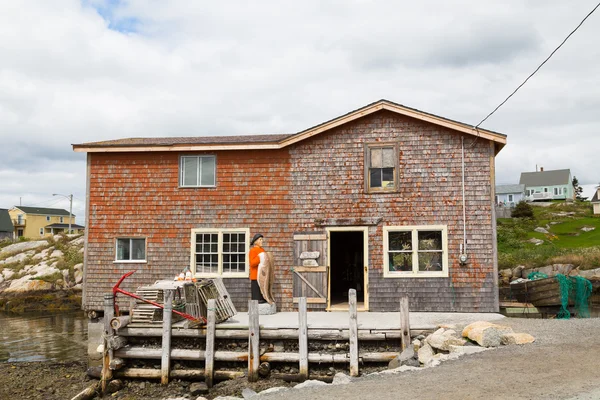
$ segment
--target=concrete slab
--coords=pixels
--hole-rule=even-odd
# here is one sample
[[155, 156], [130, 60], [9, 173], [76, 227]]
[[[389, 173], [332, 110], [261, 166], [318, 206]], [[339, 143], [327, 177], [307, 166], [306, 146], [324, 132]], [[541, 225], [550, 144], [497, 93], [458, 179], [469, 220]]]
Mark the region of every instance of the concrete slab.
[[[503, 315], [494, 313], [450, 313], [428, 312], [411, 312], [410, 317], [411, 329], [432, 329], [441, 324], [456, 325], [467, 325], [476, 321], [496, 321], [505, 318]], [[357, 313], [358, 329], [396, 330], [400, 328], [400, 319], [399, 312], [361, 312]], [[307, 317], [308, 329], [347, 329], [349, 320], [348, 312], [308, 312]], [[259, 320], [260, 327], [264, 329], [298, 329], [298, 312], [279, 312], [272, 315], [260, 315]], [[244, 312], [236, 315], [223, 323], [217, 324], [217, 329], [248, 329], [248, 314]]]

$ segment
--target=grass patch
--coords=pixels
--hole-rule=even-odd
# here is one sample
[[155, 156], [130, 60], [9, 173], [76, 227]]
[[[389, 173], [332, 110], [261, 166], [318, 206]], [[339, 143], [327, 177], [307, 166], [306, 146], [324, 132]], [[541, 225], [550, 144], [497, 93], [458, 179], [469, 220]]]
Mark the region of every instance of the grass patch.
[[[587, 269], [600, 268], [600, 218], [593, 217], [591, 204], [584, 202], [557, 202], [547, 207], [534, 206], [534, 219], [515, 218], [511, 219], [498, 219], [497, 224], [498, 264], [500, 269], [513, 268], [520, 264], [529, 267], [539, 267], [551, 264], [572, 264], [581, 269]], [[533, 238], [543, 240], [544, 244], [536, 245], [527, 241]], [[533, 231], [537, 227], [542, 227], [548, 230], [548, 234]], [[587, 232], [580, 230], [584, 227], [594, 227], [594, 230]]]
[[56, 272], [51, 274], [38, 277], [34, 277], [30, 279], [33, 280], [40, 280], [49, 283], [54, 284], [58, 283], [56, 282], [64, 279], [63, 274], [60, 272]]

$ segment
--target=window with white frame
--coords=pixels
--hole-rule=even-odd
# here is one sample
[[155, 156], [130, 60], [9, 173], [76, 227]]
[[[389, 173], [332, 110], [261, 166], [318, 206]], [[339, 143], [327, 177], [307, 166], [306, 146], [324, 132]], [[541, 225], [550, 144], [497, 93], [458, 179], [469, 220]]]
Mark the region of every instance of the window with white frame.
[[391, 226], [383, 228], [384, 238], [384, 277], [448, 277], [447, 225], [431, 225], [429, 226]]
[[245, 228], [238, 229], [193, 229], [191, 240], [192, 247], [191, 258], [191, 268], [195, 275], [204, 276], [249, 277], [249, 271], [247, 265], [247, 255], [249, 248], [249, 229]]
[[513, 202], [514, 200], [514, 196], [511, 194], [508, 195], [508, 200], [509, 202]]
[[60, 219], [60, 223], [64, 223], [64, 217], [61, 216]]
[[40, 236], [43, 236], [44, 234], [44, 228], [40, 228], [39, 232]]
[[46, 221], [49, 221], [47, 222], [51, 221], [51, 217], [50, 216], [46, 216]]
[[146, 238], [116, 238], [116, 251], [115, 260], [121, 262], [141, 262], [146, 261]]
[[180, 186], [185, 187], [215, 187], [216, 165], [216, 160], [215, 156], [209, 155], [204, 155], [200, 156], [180, 156]]

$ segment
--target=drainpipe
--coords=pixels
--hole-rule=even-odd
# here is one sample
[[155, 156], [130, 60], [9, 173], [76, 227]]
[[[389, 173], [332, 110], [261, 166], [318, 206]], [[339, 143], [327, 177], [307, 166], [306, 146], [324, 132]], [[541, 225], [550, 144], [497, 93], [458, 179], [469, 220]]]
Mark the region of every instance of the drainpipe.
[[464, 150], [464, 137], [461, 137], [461, 146], [462, 168], [462, 194], [463, 216], [463, 242], [460, 247], [460, 251], [459, 260], [460, 264], [465, 265], [468, 259], [467, 254], [466, 224], [466, 213], [465, 190], [465, 173]]

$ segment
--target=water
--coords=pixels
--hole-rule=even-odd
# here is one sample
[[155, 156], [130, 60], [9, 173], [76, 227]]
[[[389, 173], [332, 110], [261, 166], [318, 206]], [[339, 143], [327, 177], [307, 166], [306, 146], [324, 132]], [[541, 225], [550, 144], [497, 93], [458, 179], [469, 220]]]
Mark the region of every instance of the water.
[[62, 361], [87, 360], [87, 317], [80, 311], [57, 314], [42, 314], [38, 313], [18, 314], [8, 314], [0, 312], [0, 362]]

